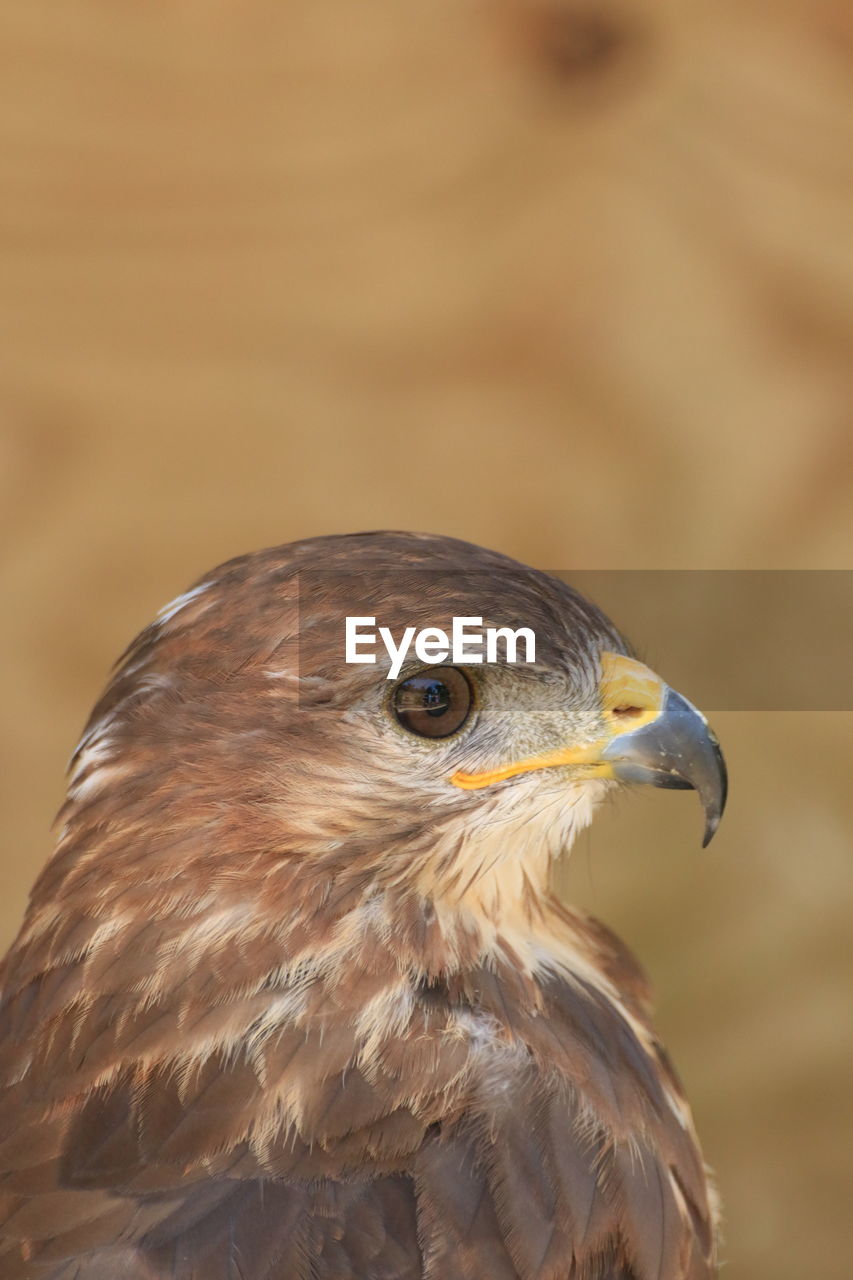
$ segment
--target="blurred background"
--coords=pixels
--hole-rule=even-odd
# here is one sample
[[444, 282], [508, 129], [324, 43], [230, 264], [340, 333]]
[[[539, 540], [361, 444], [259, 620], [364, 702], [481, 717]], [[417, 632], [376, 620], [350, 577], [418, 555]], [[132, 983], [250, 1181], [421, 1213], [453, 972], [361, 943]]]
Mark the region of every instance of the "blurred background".
[[[214, 563], [251, 548], [319, 533], [406, 526], [458, 535], [551, 570], [850, 568], [853, 527], [853, 8], [844, 0], [588, 0], [171, 0], [167, 6], [116, 0], [4, 0], [0, 9], [0, 698], [2, 702], [2, 945], [14, 936], [32, 878], [51, 849], [50, 820], [63, 794], [63, 766], [113, 659], [153, 612]], [[851, 712], [739, 708], [720, 701], [714, 717], [734, 778], [730, 810], [712, 847], [700, 855], [695, 798], [662, 794], [625, 796], [579, 843], [559, 885], [619, 931], [645, 961], [657, 989], [660, 1027], [685, 1080], [726, 1207], [726, 1256], [731, 1280], [847, 1280], [852, 1258]], [[689, 630], [694, 671], [737, 664], [712, 627]], [[848, 693], [844, 658], [828, 660], [826, 615], [796, 660], [817, 664]], [[641, 650], [680, 652], [678, 608], [668, 604], [655, 637], [631, 633]], [[743, 605], [745, 633], [763, 622], [760, 585]], [[770, 661], [779, 628], [763, 627]]]

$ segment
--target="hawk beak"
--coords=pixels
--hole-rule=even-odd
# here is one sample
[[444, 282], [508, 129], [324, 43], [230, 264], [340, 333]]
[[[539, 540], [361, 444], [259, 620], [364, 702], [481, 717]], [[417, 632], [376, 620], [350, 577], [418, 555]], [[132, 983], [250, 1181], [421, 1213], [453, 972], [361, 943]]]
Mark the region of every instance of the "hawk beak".
[[563, 748], [488, 772], [470, 774], [458, 770], [449, 781], [464, 790], [477, 789], [528, 771], [569, 764], [587, 766], [590, 775], [669, 788], [696, 789], [705, 813], [704, 848], [716, 831], [725, 806], [727, 790], [727, 772], [720, 746], [704, 716], [685, 698], [665, 684], [649, 667], [621, 654], [602, 651], [600, 691], [606, 735], [586, 745]]
[[614, 778], [628, 782], [639, 782], [667, 788], [691, 788], [696, 790], [705, 812], [703, 847], [707, 846], [717, 829], [725, 806], [727, 793], [727, 771], [719, 742], [701, 712], [642, 664], [618, 654], [603, 653], [601, 689], [606, 721], [613, 726], [612, 735], [600, 755], [601, 762], [608, 765]]

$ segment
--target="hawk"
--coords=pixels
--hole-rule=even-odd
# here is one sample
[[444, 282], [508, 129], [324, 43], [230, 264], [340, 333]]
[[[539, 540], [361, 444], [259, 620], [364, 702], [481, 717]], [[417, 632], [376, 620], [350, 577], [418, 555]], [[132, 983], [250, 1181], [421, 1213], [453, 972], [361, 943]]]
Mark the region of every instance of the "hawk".
[[[711, 836], [726, 800], [721, 751], [702, 714], [634, 657], [610, 621], [566, 584], [495, 553], [439, 536], [379, 533], [308, 540], [229, 561], [164, 609], [122, 657], [73, 757], [56, 851], [36, 882], [23, 926], [0, 971], [0, 1274], [8, 1280], [699, 1280], [715, 1275], [716, 1210], [687, 1103], [651, 1024], [646, 983], [632, 956], [608, 930], [550, 893], [549, 869], [612, 789], [627, 781], [697, 789]], [[394, 681], [383, 665], [344, 662], [344, 623], [349, 614], [375, 614], [392, 629], [450, 627], [455, 616], [533, 628], [537, 642], [533, 663], [425, 664], [410, 653]]]

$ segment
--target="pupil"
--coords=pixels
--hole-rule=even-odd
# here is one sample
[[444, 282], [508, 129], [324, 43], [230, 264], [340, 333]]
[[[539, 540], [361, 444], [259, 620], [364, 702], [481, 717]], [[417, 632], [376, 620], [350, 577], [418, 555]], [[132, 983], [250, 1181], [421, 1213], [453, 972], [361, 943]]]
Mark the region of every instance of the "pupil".
[[449, 707], [449, 692], [446, 685], [440, 682], [434, 682], [428, 686], [424, 692], [423, 701], [423, 707], [431, 717], [438, 717], [446, 713]]

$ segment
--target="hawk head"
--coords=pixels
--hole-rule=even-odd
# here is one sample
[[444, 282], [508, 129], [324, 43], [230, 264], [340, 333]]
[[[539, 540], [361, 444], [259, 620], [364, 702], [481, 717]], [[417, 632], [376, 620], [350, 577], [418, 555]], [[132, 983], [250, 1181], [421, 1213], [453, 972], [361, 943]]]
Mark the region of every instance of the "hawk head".
[[[314, 903], [384, 892], [400, 904], [420, 903], [449, 930], [484, 935], [512, 918], [523, 932], [546, 890], [549, 863], [589, 821], [600, 798], [621, 781], [697, 788], [706, 812], [706, 843], [717, 825], [725, 800], [725, 771], [719, 746], [701, 714], [635, 659], [613, 624], [564, 583], [499, 555], [452, 539], [397, 532], [314, 539], [242, 557], [215, 570], [165, 609], [129, 648], [93, 715], [74, 758], [59, 853], [46, 874], [72, 895], [78, 884], [92, 897], [92, 866], [80, 850], [96, 847], [110, 878], [97, 890], [112, 915], [126, 898], [156, 914], [187, 912], [189, 901], [217, 904], [213, 916], [256, 909], [281, 918], [299, 895]], [[536, 636], [535, 662], [433, 665], [410, 653], [393, 681], [382, 650], [373, 664], [345, 662], [345, 618], [372, 615], [396, 636], [410, 627], [451, 629], [453, 617], [483, 617], [484, 626], [531, 628]]]

